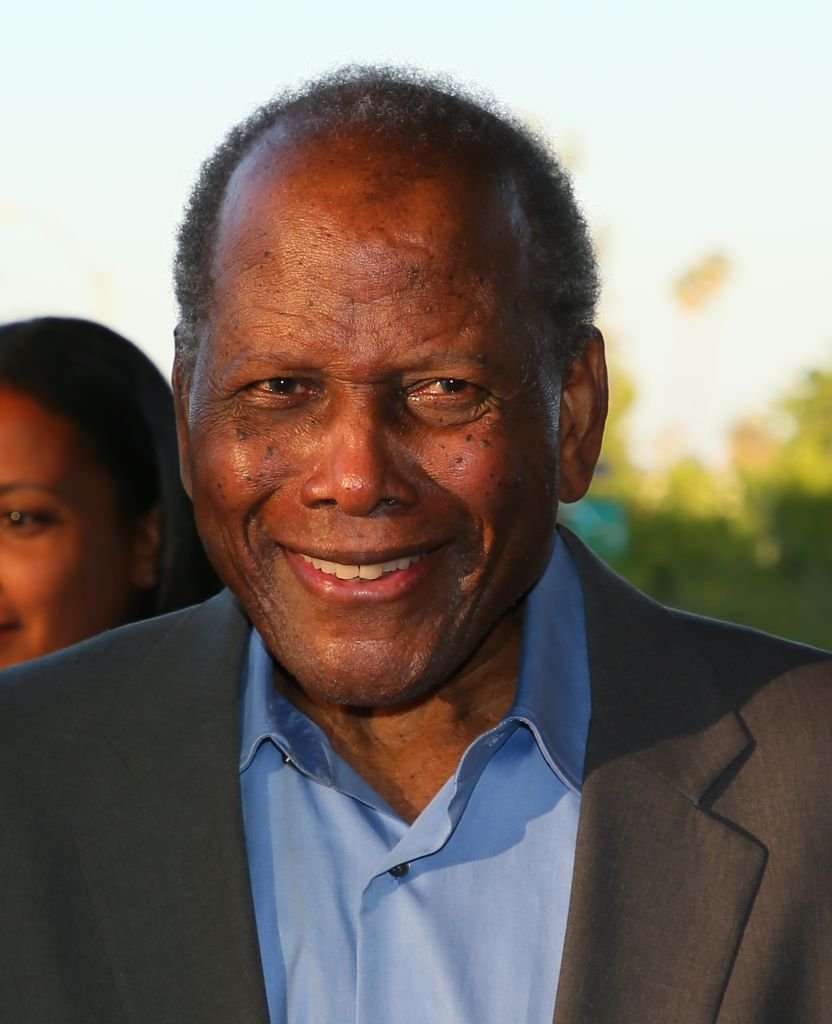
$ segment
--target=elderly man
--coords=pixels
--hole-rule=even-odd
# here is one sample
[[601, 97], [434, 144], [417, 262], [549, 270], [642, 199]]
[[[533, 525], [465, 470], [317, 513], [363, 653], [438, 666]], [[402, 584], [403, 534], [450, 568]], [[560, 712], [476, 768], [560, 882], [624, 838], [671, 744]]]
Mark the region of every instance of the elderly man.
[[234, 130], [204, 168], [181, 229], [176, 281], [181, 305], [175, 369], [183, 474], [208, 552], [230, 591], [193, 610], [116, 632], [7, 675], [2, 690], [2, 994], [8, 1021], [422, 1024], [426, 1022], [604, 1024], [820, 1021], [832, 1020], [829, 795], [832, 662], [821, 652], [664, 609], [627, 587], [556, 523], [557, 504], [585, 493], [599, 453], [607, 400], [602, 338], [591, 325], [598, 280], [586, 229], [562, 170], [537, 140], [506, 116], [409, 73], [346, 71], [269, 105]]

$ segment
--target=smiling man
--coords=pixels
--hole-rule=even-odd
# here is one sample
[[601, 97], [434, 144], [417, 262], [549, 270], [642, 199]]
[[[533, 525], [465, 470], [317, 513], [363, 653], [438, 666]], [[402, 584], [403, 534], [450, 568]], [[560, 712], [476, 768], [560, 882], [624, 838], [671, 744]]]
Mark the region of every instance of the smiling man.
[[233, 131], [204, 167], [181, 228], [176, 280], [181, 309], [175, 371], [183, 476], [207, 550], [230, 590], [199, 608], [113, 634], [7, 676], [2, 689], [2, 765], [3, 991], [14, 1020], [272, 1022], [609, 1024], [819, 1021], [832, 1014], [822, 966], [832, 951], [828, 793], [820, 782], [832, 756], [829, 656], [752, 632], [663, 610], [616, 578], [556, 522], [558, 504], [584, 495], [599, 454], [607, 403], [603, 342], [592, 324], [598, 272], [567, 178], [543, 144], [504, 113], [407, 72], [346, 70], [266, 106]]

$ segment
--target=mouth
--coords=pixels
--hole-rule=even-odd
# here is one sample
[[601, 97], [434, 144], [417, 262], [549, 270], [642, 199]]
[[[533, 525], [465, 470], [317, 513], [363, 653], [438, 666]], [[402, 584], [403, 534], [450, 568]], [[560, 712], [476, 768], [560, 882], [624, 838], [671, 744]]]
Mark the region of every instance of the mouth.
[[390, 551], [339, 553], [338, 559], [320, 557], [316, 554], [284, 549], [285, 555], [296, 576], [308, 591], [323, 600], [341, 602], [389, 601], [404, 597], [417, 587], [429, 572], [437, 549], [424, 549], [403, 553]]
[[348, 564], [318, 558], [298, 551], [299, 557], [318, 571], [327, 575], [336, 577], [341, 580], [376, 580], [387, 574], [404, 571], [427, 556], [424, 553], [377, 562], [363, 562], [359, 564]]

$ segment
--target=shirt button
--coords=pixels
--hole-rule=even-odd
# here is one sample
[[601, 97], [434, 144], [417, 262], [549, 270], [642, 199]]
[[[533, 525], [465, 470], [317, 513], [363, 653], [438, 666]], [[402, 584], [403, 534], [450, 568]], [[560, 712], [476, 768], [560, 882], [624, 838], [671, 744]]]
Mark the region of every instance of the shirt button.
[[401, 863], [391, 868], [388, 873], [395, 878], [399, 878], [407, 875], [410, 869], [410, 865], [407, 863]]

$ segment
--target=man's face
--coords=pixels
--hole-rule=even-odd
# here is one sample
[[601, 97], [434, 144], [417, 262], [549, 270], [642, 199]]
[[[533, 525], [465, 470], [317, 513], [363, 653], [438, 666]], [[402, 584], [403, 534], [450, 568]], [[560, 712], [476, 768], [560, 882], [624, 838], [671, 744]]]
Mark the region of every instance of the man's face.
[[209, 555], [280, 663], [311, 696], [359, 706], [408, 700], [451, 678], [540, 575], [550, 552], [556, 513], [558, 377], [542, 359], [523, 322], [524, 226], [509, 189], [479, 180], [461, 163], [417, 161], [378, 139], [350, 138], [263, 145], [239, 167], [228, 189], [214, 250], [214, 307], [180, 411], [185, 478]]

